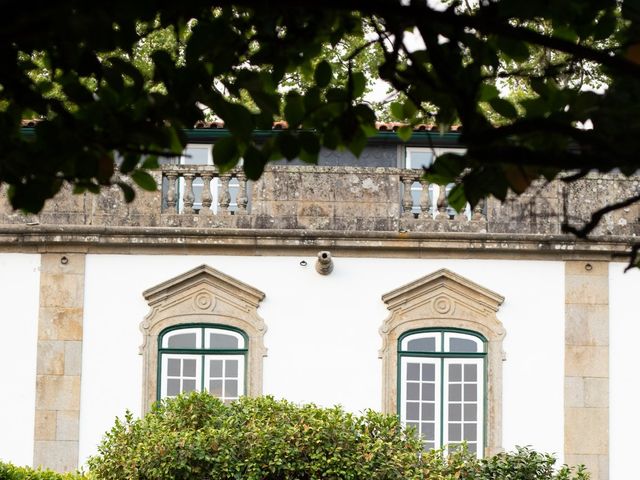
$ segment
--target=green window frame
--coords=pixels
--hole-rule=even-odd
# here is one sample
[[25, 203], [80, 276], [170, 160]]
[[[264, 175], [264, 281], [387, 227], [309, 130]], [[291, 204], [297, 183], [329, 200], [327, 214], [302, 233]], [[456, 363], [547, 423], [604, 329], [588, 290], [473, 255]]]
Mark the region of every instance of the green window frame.
[[245, 332], [237, 328], [218, 324], [182, 324], [164, 329], [158, 337], [157, 387], [156, 398], [160, 399], [191, 391], [206, 391], [226, 402], [230, 402], [246, 394], [247, 388], [247, 364], [249, 339]]
[[400, 419], [406, 426], [414, 428], [423, 441], [425, 449], [442, 448], [446, 450], [456, 448], [465, 440], [470, 451], [482, 458], [487, 439], [487, 362], [488, 342], [484, 336], [472, 330], [450, 328], [426, 328], [407, 331], [398, 338], [397, 406]]

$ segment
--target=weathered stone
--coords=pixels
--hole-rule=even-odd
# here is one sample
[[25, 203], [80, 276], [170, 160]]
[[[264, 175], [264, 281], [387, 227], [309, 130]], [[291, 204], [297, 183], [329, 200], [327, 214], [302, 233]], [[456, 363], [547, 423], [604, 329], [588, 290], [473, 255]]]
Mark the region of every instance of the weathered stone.
[[567, 304], [608, 305], [608, 276], [600, 275], [567, 275], [565, 278], [565, 300]]
[[79, 411], [73, 410], [62, 410], [57, 412], [56, 435], [56, 440], [62, 440], [69, 441], [67, 440], [78, 441], [79, 439]]
[[39, 340], [37, 346], [37, 374], [42, 375], [63, 375], [65, 371], [65, 342], [58, 340]]
[[82, 341], [65, 341], [64, 344], [65, 348], [64, 359], [64, 375], [70, 376], [73, 375], [81, 375], [82, 367]]
[[72, 307], [79, 307], [83, 305], [84, 275], [68, 274], [58, 273], [60, 274], [42, 274], [40, 282], [40, 307], [61, 307], [65, 308]]
[[588, 377], [584, 379], [584, 401], [586, 407], [600, 407], [605, 408], [609, 406], [609, 378], [590, 378]]
[[35, 421], [34, 440], [56, 440], [56, 432], [57, 412], [50, 410], [35, 410]]
[[565, 394], [564, 398], [565, 402], [565, 407], [585, 407], [584, 377], [565, 377]]
[[83, 311], [82, 307], [72, 308], [41, 307], [39, 313], [39, 318], [38, 337], [42, 340], [82, 340], [83, 330]]
[[35, 441], [34, 450], [34, 466], [48, 468], [58, 472], [64, 472], [73, 471], [78, 468], [78, 441], [64, 441], [56, 440], [54, 441]]
[[605, 346], [573, 346], [567, 345], [565, 348], [565, 375], [569, 377], [591, 377], [608, 378], [609, 374], [609, 349]]
[[37, 375], [36, 380], [36, 409], [47, 410], [79, 410], [80, 404], [80, 376], [41, 375]]
[[565, 451], [569, 454], [591, 454], [608, 455], [609, 408], [565, 408]]
[[599, 305], [567, 304], [565, 307], [565, 341], [567, 345], [580, 346], [605, 346], [609, 344], [609, 310], [608, 305]]

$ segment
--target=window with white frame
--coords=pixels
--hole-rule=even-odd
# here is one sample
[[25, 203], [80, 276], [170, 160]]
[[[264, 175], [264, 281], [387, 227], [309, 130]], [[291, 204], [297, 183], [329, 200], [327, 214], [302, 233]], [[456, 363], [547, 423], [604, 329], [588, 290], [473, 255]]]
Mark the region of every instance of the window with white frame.
[[[464, 154], [466, 149], [457, 148], [435, 147], [405, 147], [405, 168], [410, 169], [422, 169], [428, 167], [434, 162], [437, 157], [446, 153]], [[437, 209], [437, 202], [439, 193], [441, 186], [437, 185], [429, 185], [429, 198], [430, 202], [429, 215], [435, 216]], [[423, 187], [419, 182], [414, 182], [411, 187], [411, 194], [413, 201], [412, 213], [420, 213], [420, 193]], [[448, 195], [454, 184], [445, 185], [445, 194]], [[456, 213], [454, 209], [447, 207], [447, 214], [452, 217]], [[465, 215], [470, 218], [471, 213], [468, 204], [465, 210]]]
[[165, 330], [159, 337], [159, 365], [158, 398], [173, 397], [179, 394], [194, 391], [206, 391], [226, 402], [235, 400], [245, 394], [245, 372], [247, 351], [247, 340], [243, 331], [223, 326], [182, 325]]
[[486, 341], [480, 334], [464, 330], [442, 329], [429, 329], [406, 332], [398, 340], [399, 415], [405, 425], [413, 428], [423, 441], [425, 449], [443, 448], [452, 449], [466, 441], [469, 451], [481, 457], [484, 451], [485, 381]]

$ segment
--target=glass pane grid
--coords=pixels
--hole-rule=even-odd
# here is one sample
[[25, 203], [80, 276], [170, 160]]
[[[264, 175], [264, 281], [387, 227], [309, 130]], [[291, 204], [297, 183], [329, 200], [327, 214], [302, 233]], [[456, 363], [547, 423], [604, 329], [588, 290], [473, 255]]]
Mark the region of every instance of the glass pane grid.
[[240, 373], [241, 371], [240, 359], [236, 358], [208, 358], [209, 365], [208, 382], [207, 389], [210, 393], [225, 402], [229, 402], [238, 399], [241, 394]]
[[181, 393], [193, 391], [197, 389], [198, 369], [197, 360], [194, 358], [167, 358], [166, 388], [166, 396], [170, 397], [174, 397]]
[[448, 363], [448, 382], [447, 387], [448, 391], [447, 412], [447, 441], [449, 448], [460, 445], [464, 440], [467, 444], [469, 451], [477, 453], [479, 437], [479, 420], [478, 364], [462, 363]]
[[435, 448], [436, 436], [436, 428], [438, 423], [436, 420], [436, 365], [433, 363], [412, 363], [407, 363], [407, 371], [405, 413], [407, 425], [414, 428], [425, 444], [425, 449], [430, 449]]

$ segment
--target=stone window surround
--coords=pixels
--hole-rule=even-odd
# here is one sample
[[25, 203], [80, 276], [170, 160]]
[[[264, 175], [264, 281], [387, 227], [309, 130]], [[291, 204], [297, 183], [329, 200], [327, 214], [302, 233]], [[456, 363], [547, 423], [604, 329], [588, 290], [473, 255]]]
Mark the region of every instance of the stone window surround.
[[497, 309], [504, 301], [504, 297], [446, 269], [442, 269], [381, 296], [390, 313], [379, 330], [382, 338], [382, 346], [379, 355], [382, 360], [382, 410], [386, 413], [396, 414], [398, 410], [397, 399], [398, 355], [398, 339], [406, 332], [434, 328], [454, 328], [480, 333], [487, 341], [487, 355], [486, 416], [485, 420], [486, 438], [484, 455], [490, 456], [502, 451], [502, 363], [504, 356], [502, 345], [506, 333], [503, 326], [496, 316]]
[[236, 279], [205, 265], [201, 265], [185, 273], [147, 290], [142, 294], [152, 309], [139, 326], [144, 338], [139, 352], [143, 357], [143, 388], [142, 411], [146, 413], [157, 399], [158, 363], [158, 339], [160, 334], [168, 328], [181, 325], [198, 324], [233, 327], [244, 332], [248, 339], [246, 386], [246, 396], [257, 396], [262, 395], [263, 358], [267, 353], [264, 343], [264, 335], [267, 329], [263, 320], [257, 313], [258, 304], [266, 297], [264, 293]]

